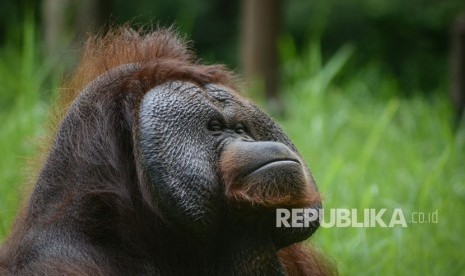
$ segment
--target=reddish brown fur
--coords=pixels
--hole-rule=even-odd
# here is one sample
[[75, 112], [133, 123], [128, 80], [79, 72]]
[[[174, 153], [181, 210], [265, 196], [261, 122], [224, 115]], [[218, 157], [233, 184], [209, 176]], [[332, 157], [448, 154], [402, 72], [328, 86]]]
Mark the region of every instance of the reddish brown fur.
[[278, 255], [285, 270], [287, 275], [310, 275], [317, 276], [336, 275], [336, 272], [330, 262], [323, 257], [320, 253], [315, 250], [312, 250], [308, 247], [301, 244], [295, 244], [278, 251]]
[[230, 86], [234, 86], [233, 76], [222, 66], [210, 66], [198, 65], [196, 59], [183, 40], [173, 34], [171, 29], [162, 29], [145, 35], [128, 27], [123, 27], [108, 32], [104, 37], [98, 36], [90, 37], [85, 44], [78, 67], [62, 89], [65, 90], [62, 104], [67, 108], [85, 86], [100, 75], [115, 67], [126, 64], [138, 64], [141, 68], [134, 77], [134, 81], [140, 81], [142, 85], [150, 88], [159, 83], [172, 79], [191, 80], [200, 84], [211, 83], [220, 83]]
[[[136, 95], [135, 101], [139, 101], [145, 92], [156, 85], [169, 80], [188, 80], [201, 85], [209, 83], [218, 83], [228, 87], [235, 87], [232, 74], [221, 66], [206, 66], [196, 64], [196, 60], [183, 41], [179, 39], [169, 30], [161, 30], [145, 35], [126, 27], [111, 31], [103, 37], [97, 36], [89, 38], [85, 45], [79, 65], [71, 78], [63, 88], [60, 118], [64, 115], [71, 103], [78, 95], [83, 88], [100, 75], [115, 67], [125, 64], [135, 64], [139, 67], [134, 74], [127, 77], [123, 84], [123, 91], [130, 91]], [[278, 255], [288, 275], [328, 275], [333, 274], [324, 260], [315, 253], [299, 245], [293, 245], [279, 251]], [[89, 262], [84, 264], [68, 263], [43, 263], [40, 267], [41, 271], [28, 271], [32, 273], [41, 273], [45, 275], [105, 275], [106, 268]], [[18, 218], [13, 231], [0, 251], [0, 275], [7, 262], [20, 257], [22, 250], [19, 246], [28, 246], [23, 244], [18, 244], [25, 232], [26, 211], [22, 211]], [[132, 187], [111, 187], [115, 189], [122, 189], [113, 193], [121, 194], [123, 199], [128, 196], [123, 196], [131, 191]], [[68, 204], [71, 199], [64, 200], [59, 204]], [[121, 202], [121, 208], [132, 208], [123, 205], [128, 202]], [[143, 191], [148, 199], [148, 191]], [[118, 97], [110, 94], [106, 97]], [[101, 194], [106, 192], [100, 189]], [[304, 200], [315, 200], [307, 198]]]

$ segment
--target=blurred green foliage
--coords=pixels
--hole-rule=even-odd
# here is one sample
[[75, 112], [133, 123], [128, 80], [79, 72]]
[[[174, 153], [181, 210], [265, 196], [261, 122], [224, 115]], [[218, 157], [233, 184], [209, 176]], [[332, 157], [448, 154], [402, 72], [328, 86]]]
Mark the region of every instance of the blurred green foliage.
[[[465, 264], [463, 257], [465, 222], [461, 219], [465, 214], [465, 172], [462, 168], [465, 161], [465, 129], [460, 129], [456, 134], [451, 127], [452, 112], [447, 96], [440, 93], [402, 97], [397, 82], [371, 65], [354, 71], [347, 66], [351, 56], [357, 53], [350, 45], [343, 46], [324, 63], [319, 41], [313, 41], [299, 54], [290, 42], [281, 46], [281, 51], [286, 53], [284, 73], [285, 100], [288, 112], [280, 122], [308, 163], [324, 198], [324, 208], [355, 208], [359, 210], [366, 208], [386, 208], [391, 211], [400, 207], [405, 214], [408, 228], [338, 228], [320, 229], [311, 241], [334, 259], [342, 275], [463, 275]], [[438, 210], [439, 224], [410, 224], [412, 212], [433, 212]], [[334, 82], [339, 74], [352, 75], [343, 81]]]
[[[465, 2], [461, 0], [388, 0], [327, 0], [323, 1], [311, 0], [282, 0], [282, 34], [293, 38], [300, 51], [314, 38], [322, 41], [323, 59], [329, 59], [342, 44], [351, 42], [358, 50], [347, 65], [354, 70], [363, 65], [370, 63], [395, 79], [401, 88], [401, 93], [408, 95], [436, 92], [448, 82], [448, 62], [449, 32], [451, 24], [458, 14], [465, 11]], [[112, 0], [109, 8], [113, 17], [107, 21], [116, 24], [130, 21], [136, 24], [152, 23], [167, 26], [174, 24], [194, 42], [194, 46], [205, 61], [212, 62], [220, 60], [233, 67], [238, 67], [238, 44], [240, 20], [240, 1], [189, 0], [141, 0], [136, 3], [130, 1]], [[4, 42], [19, 33], [18, 26], [24, 9], [28, 7], [36, 11], [38, 20], [35, 21], [40, 24], [41, 1], [25, 0], [20, 1], [3, 0], [0, 15], [0, 43]], [[342, 79], [347, 76], [342, 72], [338, 78]]]
[[[342, 1], [336, 0], [315, 1], [299, 0], [288, 0], [286, 10], [286, 31], [292, 34], [296, 39], [299, 46], [304, 48], [309, 38], [321, 38], [324, 58], [329, 58], [343, 44], [349, 42], [355, 45], [358, 51], [347, 66], [354, 70], [367, 63], [371, 63], [393, 77], [402, 88], [401, 93], [407, 95], [422, 93], [442, 92], [439, 88], [447, 84], [449, 80], [448, 52], [450, 42], [449, 33], [452, 22], [460, 12], [465, 12], [465, 2], [461, 0], [407, 0], [346, 0]], [[346, 76], [342, 73], [341, 78]]]
[[[30, 169], [25, 167], [26, 159], [31, 157], [37, 145], [36, 138], [44, 133], [43, 129], [48, 109], [48, 100], [51, 93], [41, 93], [55, 88], [57, 81], [52, 89], [51, 84], [52, 75], [52, 65], [45, 60], [41, 53], [36, 36], [37, 32], [35, 23], [32, 14], [28, 14], [20, 25], [13, 27], [15, 29], [19, 26], [19, 36], [10, 40], [0, 47], [0, 150], [1, 154], [0, 163], [0, 233], [2, 237], [9, 231], [13, 219], [18, 210], [21, 193], [21, 188]], [[59, 76], [55, 76], [56, 81]], [[57, 63], [53, 65], [58, 67]]]

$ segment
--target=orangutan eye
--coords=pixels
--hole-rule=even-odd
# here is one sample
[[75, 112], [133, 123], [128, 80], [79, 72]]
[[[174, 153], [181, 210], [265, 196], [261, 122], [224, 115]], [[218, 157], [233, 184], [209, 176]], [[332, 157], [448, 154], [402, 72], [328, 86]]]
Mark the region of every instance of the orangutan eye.
[[245, 134], [246, 131], [245, 130], [244, 126], [242, 124], [238, 124], [235, 128], [235, 132], [238, 134]]
[[208, 128], [210, 131], [217, 132], [221, 132], [223, 129], [223, 125], [220, 121], [215, 119], [216, 120], [211, 120], [208, 124]]

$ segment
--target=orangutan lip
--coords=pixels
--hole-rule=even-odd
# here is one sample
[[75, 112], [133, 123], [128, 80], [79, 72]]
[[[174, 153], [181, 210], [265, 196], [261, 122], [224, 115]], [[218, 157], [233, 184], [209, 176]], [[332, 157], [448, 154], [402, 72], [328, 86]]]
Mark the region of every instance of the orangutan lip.
[[267, 167], [283, 165], [290, 164], [299, 164], [300, 166], [300, 162], [296, 159], [288, 158], [284, 158], [282, 159], [273, 159], [263, 163], [253, 168], [245, 173], [245, 176], [249, 175], [259, 170], [265, 169]]

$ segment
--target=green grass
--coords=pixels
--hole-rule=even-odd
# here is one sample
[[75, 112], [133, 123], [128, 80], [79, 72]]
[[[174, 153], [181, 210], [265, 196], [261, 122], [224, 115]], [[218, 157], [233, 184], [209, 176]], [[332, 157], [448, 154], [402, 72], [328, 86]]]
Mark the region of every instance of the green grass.
[[[451, 110], [445, 90], [433, 94], [440, 96], [404, 98], [390, 95], [400, 95], [396, 81], [371, 66], [352, 72], [344, 72], [344, 66], [355, 50], [346, 45], [328, 61], [323, 64], [318, 43], [311, 43], [308, 52], [301, 57], [296, 52], [291, 39], [286, 39], [281, 46], [282, 57], [285, 61], [283, 89], [286, 115], [279, 120], [307, 161], [325, 199], [325, 208], [402, 208], [408, 222], [413, 211], [431, 212], [438, 210], [439, 224], [408, 224], [408, 228], [321, 228], [311, 240], [335, 261], [342, 275], [459, 275], [465, 271], [464, 247], [465, 185], [465, 134], [463, 129], [454, 134], [451, 128]], [[45, 80], [50, 77], [50, 65], [43, 66], [35, 43], [33, 26], [25, 24], [22, 49], [16, 50], [13, 46], [0, 49], [0, 154], [0, 242], [6, 236], [19, 206], [22, 185], [29, 170], [25, 166], [25, 160], [34, 154], [35, 143], [45, 124], [48, 105], [39, 95], [51, 90], [56, 85]], [[352, 76], [338, 83], [334, 79], [341, 73]]]
[[45, 62], [36, 41], [35, 35], [36, 31], [31, 17], [23, 24], [21, 41], [11, 41], [0, 49], [0, 187], [0, 241], [4, 238], [10, 228], [15, 215], [19, 207], [20, 199], [24, 198], [26, 177], [30, 171], [26, 164], [33, 155], [37, 145], [37, 138], [43, 134], [48, 110], [48, 96], [57, 82], [57, 77], [51, 78], [52, 63]]
[[[463, 275], [465, 268], [464, 249], [465, 185], [465, 134], [462, 128], [456, 135], [451, 128], [452, 116], [446, 91], [438, 91], [435, 95], [443, 95], [428, 98], [416, 97], [408, 99], [383, 95], [398, 95], [395, 81], [368, 67], [357, 72], [350, 72], [353, 76], [350, 80], [338, 85], [331, 84], [337, 73], [345, 73], [343, 66], [353, 50], [349, 47], [343, 47], [333, 58], [323, 65], [319, 62], [318, 45], [314, 44], [307, 55], [300, 59], [291, 57], [286, 67], [287, 74], [301, 76], [297, 78], [286, 78], [286, 101], [288, 113], [281, 123], [307, 161], [325, 199], [325, 208], [373, 208], [402, 209], [408, 224], [408, 228], [321, 228], [313, 238], [313, 242], [335, 260], [342, 275]], [[411, 212], [431, 212], [438, 210], [439, 223], [435, 224], [410, 224]]]

